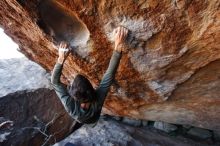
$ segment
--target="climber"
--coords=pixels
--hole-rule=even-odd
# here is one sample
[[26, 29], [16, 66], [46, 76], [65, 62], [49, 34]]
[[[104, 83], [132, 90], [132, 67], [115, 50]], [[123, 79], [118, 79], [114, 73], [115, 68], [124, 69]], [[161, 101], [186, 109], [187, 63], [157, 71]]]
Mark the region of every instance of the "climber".
[[69, 114], [76, 122], [77, 128], [81, 127], [82, 124], [89, 124], [96, 123], [99, 119], [102, 108], [104, 102], [110, 87], [112, 83], [119, 64], [122, 53], [124, 49], [123, 45], [127, 36], [128, 30], [123, 27], [118, 27], [115, 31], [115, 47], [108, 68], [101, 81], [97, 89], [94, 89], [88, 79], [82, 75], [78, 75], [76, 76], [68, 89], [60, 81], [61, 74], [64, 63], [70, 51], [67, 48], [67, 44], [61, 43], [59, 47], [59, 56], [56, 64], [54, 68], [52, 73], [51, 82], [56, 93], [66, 110]]

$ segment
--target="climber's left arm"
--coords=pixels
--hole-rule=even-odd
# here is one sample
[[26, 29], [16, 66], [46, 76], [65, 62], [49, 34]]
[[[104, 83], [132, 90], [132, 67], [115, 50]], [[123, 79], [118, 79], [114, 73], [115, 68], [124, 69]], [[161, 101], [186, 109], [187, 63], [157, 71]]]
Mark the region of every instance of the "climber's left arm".
[[101, 81], [99, 86], [96, 91], [100, 105], [102, 106], [104, 102], [110, 87], [113, 82], [117, 69], [119, 65], [122, 54], [124, 48], [122, 47], [125, 40], [127, 36], [128, 30], [126, 28], [122, 27], [118, 27], [116, 30], [115, 48], [113, 52], [113, 54], [110, 61], [108, 68]]
[[117, 69], [119, 65], [122, 54], [120, 53], [122, 52], [114, 51], [109, 64], [108, 68], [105, 73], [96, 91], [97, 93], [97, 95], [101, 104], [102, 105], [105, 99], [105, 97], [106, 97], [110, 87], [113, 82]]

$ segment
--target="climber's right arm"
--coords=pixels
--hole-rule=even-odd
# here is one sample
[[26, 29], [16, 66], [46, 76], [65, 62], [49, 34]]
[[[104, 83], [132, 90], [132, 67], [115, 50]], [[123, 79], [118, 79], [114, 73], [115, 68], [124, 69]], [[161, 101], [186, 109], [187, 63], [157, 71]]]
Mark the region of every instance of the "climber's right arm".
[[72, 114], [74, 110], [75, 104], [74, 100], [69, 95], [67, 91], [66, 85], [65, 85], [62, 83], [61, 83], [60, 79], [63, 67], [63, 62], [64, 64], [66, 57], [67, 59], [68, 54], [64, 54], [66, 53], [62, 50], [66, 48], [66, 45], [63, 43], [61, 43], [59, 49], [59, 56], [56, 64], [52, 72], [51, 81], [53, 87], [57, 95], [61, 101], [63, 105], [68, 113]]
[[55, 90], [55, 91], [59, 98], [64, 97], [62, 96], [68, 95], [68, 93], [66, 89], [66, 86], [62, 83], [60, 81], [61, 74], [62, 72], [63, 64], [61, 64], [57, 62], [55, 66], [54, 67], [54, 68], [52, 72], [51, 81], [52, 85]]

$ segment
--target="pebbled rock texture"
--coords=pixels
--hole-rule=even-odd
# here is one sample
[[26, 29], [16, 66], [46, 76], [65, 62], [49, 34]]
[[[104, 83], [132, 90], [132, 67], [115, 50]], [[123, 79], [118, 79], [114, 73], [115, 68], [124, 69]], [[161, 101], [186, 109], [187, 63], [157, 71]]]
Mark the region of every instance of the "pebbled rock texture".
[[8, 35], [19, 45], [21, 51], [30, 59], [38, 63], [49, 71], [53, 69], [57, 56], [56, 45], [62, 40], [68, 41], [73, 49], [72, 53], [66, 62], [63, 73], [63, 82], [68, 83], [72, 79], [75, 74], [79, 73], [83, 74], [91, 80], [92, 84], [96, 87], [100, 81], [106, 69], [113, 50], [113, 29], [119, 25], [122, 25], [130, 30], [127, 40], [127, 51], [123, 54], [114, 85], [111, 90], [105, 103], [105, 107], [104, 112], [115, 115], [133, 117], [131, 118], [142, 119], [172, 123], [193, 125], [199, 127], [220, 131], [220, 78], [220, 42], [220, 0], [214, 0], [134, 0], [92, 0], [88, 1], [74, 0], [34, 0], [30, 1], [18, 0], [4, 0], [0, 2], [0, 24]]

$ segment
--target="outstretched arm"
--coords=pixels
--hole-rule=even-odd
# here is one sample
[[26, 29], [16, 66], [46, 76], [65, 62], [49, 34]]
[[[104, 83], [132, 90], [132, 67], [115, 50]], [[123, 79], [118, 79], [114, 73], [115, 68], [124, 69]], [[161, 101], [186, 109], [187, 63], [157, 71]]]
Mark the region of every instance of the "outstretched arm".
[[59, 47], [59, 56], [56, 64], [53, 70], [51, 80], [52, 85], [57, 95], [61, 101], [67, 111], [67, 112], [72, 113], [72, 110], [74, 106], [72, 100], [73, 100], [69, 95], [67, 91], [66, 86], [62, 83], [61, 83], [60, 79], [63, 67], [63, 63], [64, 63], [69, 53], [67, 49], [66, 50], [67, 45], [65, 43], [61, 43]]
[[98, 88], [97, 89], [97, 95], [99, 99], [101, 106], [104, 102], [105, 98], [106, 97], [110, 87], [114, 79], [115, 75], [116, 72], [119, 65], [123, 49], [124, 49], [122, 44], [123, 44], [127, 36], [128, 30], [126, 28], [122, 27], [118, 27], [115, 31], [116, 35], [115, 42], [115, 48], [113, 52], [113, 54], [110, 61], [108, 68], [103, 77]]

